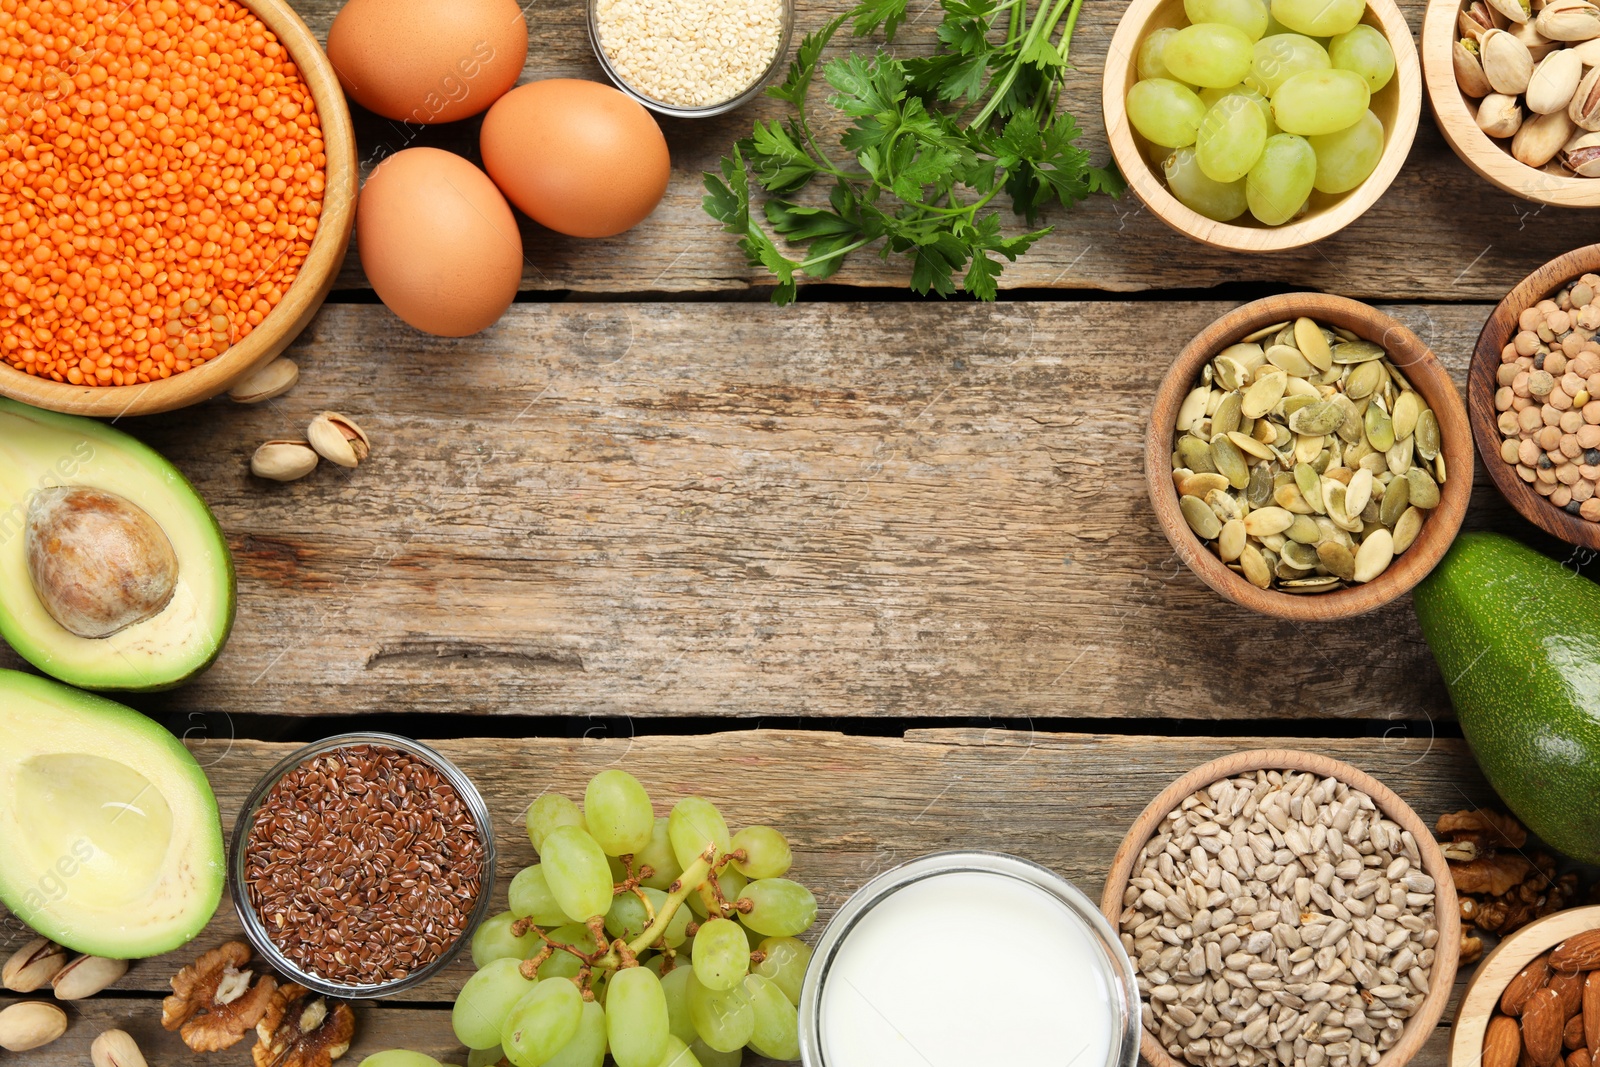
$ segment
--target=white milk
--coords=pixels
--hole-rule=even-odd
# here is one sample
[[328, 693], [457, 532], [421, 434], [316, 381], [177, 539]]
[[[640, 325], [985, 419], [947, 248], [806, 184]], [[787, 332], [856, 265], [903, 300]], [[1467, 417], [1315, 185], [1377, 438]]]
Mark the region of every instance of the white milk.
[[959, 871], [929, 877], [892, 893], [865, 914], [844, 938], [823, 981], [820, 996], [820, 1043], [827, 1067], [1107, 1067], [1121, 1027], [1111, 971], [1102, 948], [1065, 905], [1040, 888], [1006, 875], [974, 871]]

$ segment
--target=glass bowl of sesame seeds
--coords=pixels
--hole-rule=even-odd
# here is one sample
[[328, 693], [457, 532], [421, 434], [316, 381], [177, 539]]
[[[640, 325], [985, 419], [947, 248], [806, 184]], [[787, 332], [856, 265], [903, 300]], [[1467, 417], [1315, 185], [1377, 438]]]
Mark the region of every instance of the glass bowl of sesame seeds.
[[656, 113], [684, 119], [726, 114], [756, 98], [787, 56], [793, 22], [793, 0], [588, 0], [588, 30], [593, 49], [608, 78], [625, 93]]
[[233, 834], [230, 874], [235, 907], [251, 944], [275, 969], [319, 994], [351, 999], [383, 998], [410, 989], [437, 975], [459, 953], [488, 914], [494, 881], [495, 850], [489, 811], [475, 785], [442, 755], [415, 741], [385, 733], [353, 733], [331, 737], [292, 753], [265, 774], [247, 799]]

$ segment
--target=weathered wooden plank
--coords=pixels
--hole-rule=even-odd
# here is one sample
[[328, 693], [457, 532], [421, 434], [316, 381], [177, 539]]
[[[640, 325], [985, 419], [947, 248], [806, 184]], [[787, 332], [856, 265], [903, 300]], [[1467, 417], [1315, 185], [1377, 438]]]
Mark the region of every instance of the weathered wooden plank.
[[[1043, 733], [1022, 729], [918, 730], [904, 739], [860, 738], [825, 732], [752, 731], [704, 736], [440, 741], [433, 744], [474, 779], [491, 809], [500, 856], [497, 900], [502, 908], [509, 878], [534, 858], [521, 824], [525, 806], [544, 791], [558, 791], [580, 798], [588, 778], [609, 766], [622, 766], [642, 780], [663, 812], [678, 797], [696, 792], [715, 801], [734, 826], [762, 823], [778, 826], [790, 837], [796, 856], [793, 876], [814, 888], [825, 920], [853, 891], [879, 872], [922, 854], [954, 848], [1008, 851], [1056, 870], [1097, 900], [1113, 855], [1137, 815], [1170, 782], [1202, 761], [1233, 751], [1261, 747], [1303, 747], [1352, 762], [1385, 781], [1431, 824], [1440, 814], [1485, 802], [1490, 796], [1462, 742], [1394, 737], [1349, 740], [1189, 739]], [[190, 735], [190, 745], [207, 768], [227, 824], [233, 823], [249, 789], [291, 746]], [[117, 988], [124, 992], [161, 990], [183, 958], [138, 962]], [[399, 998], [412, 1003], [449, 1002], [472, 968], [459, 960], [443, 976]], [[226, 903], [191, 955], [240, 934], [234, 911]], [[26, 936], [10, 921], [0, 953]]]
[[[781, 311], [753, 304], [520, 305], [492, 332], [466, 342], [418, 338], [376, 306], [328, 306], [294, 349], [305, 373], [295, 392], [262, 408], [213, 405], [133, 425], [192, 478], [215, 508], [235, 548], [241, 580], [239, 624], [221, 661], [197, 685], [146, 702], [156, 709], [298, 714], [443, 711], [491, 714], [1285, 718], [1307, 715], [1420, 720], [1450, 711], [1407, 600], [1346, 624], [1289, 629], [1221, 601], [1183, 568], [1156, 527], [1143, 489], [1141, 432], [1158, 379], [1178, 346], [1223, 309], [1222, 303], [1075, 303], [818, 305]], [[246, 458], [261, 440], [295, 435], [323, 408], [348, 411], [376, 440], [374, 457], [354, 474], [332, 467], [286, 487], [250, 478]], [[1415, 305], [1399, 308], [1461, 376], [1484, 308]], [[1482, 478], [1471, 522], [1526, 531]]]
[[[1517, 280], [1545, 261], [1587, 239], [1573, 232], [1574, 212], [1536, 206], [1502, 193], [1467, 170], [1444, 144], [1425, 108], [1422, 127], [1406, 167], [1385, 197], [1365, 217], [1337, 236], [1308, 249], [1271, 256], [1242, 257], [1205, 248], [1170, 231], [1132, 199], [1116, 202], [1101, 198], [1069, 216], [1049, 218], [1059, 229], [1003, 274], [1005, 286], [1130, 290], [1210, 287], [1225, 281], [1268, 281], [1386, 299], [1498, 300]], [[757, 119], [782, 115], [778, 101], [763, 100], [737, 113], [716, 119], [663, 121], [674, 161], [672, 185], [655, 216], [627, 235], [597, 242], [564, 238], [524, 221], [525, 289], [623, 293], [643, 291], [726, 291], [767, 284], [767, 276], [746, 266], [734, 243], [700, 209], [701, 177]], [[1111, 34], [1123, 5], [1088, 0], [1075, 34], [1071, 56], [1077, 70], [1068, 78], [1061, 105], [1076, 116], [1096, 161], [1108, 159], [1100, 107], [1100, 79]], [[603, 78], [588, 43], [581, 0], [549, 0], [527, 7], [532, 38], [524, 80], [552, 77]], [[405, 127], [360, 111], [356, 126], [365, 169], [387, 154], [417, 144], [436, 145], [476, 156], [478, 119], [436, 128]], [[908, 274], [899, 263], [860, 255], [836, 280], [854, 284], [903, 288]], [[939, 9], [919, 1], [897, 47], [927, 48]], [[798, 0], [797, 27], [811, 30], [851, 5], [844, 0]], [[297, 0], [296, 5], [322, 40], [341, 0]], [[367, 287], [353, 253], [339, 282], [345, 287]], [[1420, 29], [1424, 3], [1408, 0], [1401, 5], [1412, 27]]]

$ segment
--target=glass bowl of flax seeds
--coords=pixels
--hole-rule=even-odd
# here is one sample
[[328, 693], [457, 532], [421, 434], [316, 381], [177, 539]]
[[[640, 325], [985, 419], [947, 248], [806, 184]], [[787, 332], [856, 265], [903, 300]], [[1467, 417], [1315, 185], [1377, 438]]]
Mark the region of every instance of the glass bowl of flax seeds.
[[494, 878], [495, 851], [489, 811], [473, 782], [442, 755], [415, 741], [384, 733], [353, 733], [331, 737], [292, 753], [266, 774], [248, 797], [234, 832], [230, 870], [235, 906], [250, 942], [264, 959], [296, 982], [325, 996], [360, 999], [388, 996], [419, 985], [440, 972], [459, 953], [488, 913]]

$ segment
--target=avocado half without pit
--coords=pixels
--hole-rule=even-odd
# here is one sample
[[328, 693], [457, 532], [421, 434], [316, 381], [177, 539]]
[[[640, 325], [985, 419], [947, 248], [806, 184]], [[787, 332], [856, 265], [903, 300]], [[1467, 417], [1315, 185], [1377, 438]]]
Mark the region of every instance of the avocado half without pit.
[[181, 743], [158, 723], [118, 703], [28, 674], [0, 669], [0, 871], [0, 900], [27, 926], [74, 951], [117, 959], [141, 958], [173, 950], [196, 936], [215, 913], [225, 882], [224, 848], [217, 805], [203, 770]]
[[138, 691], [171, 688], [200, 673], [216, 659], [231, 629], [235, 606], [235, 575], [225, 539], [210, 510], [182, 475], [155, 451], [123, 433], [95, 420], [46, 412], [0, 398], [0, 633], [29, 663], [62, 680], [85, 689]]

